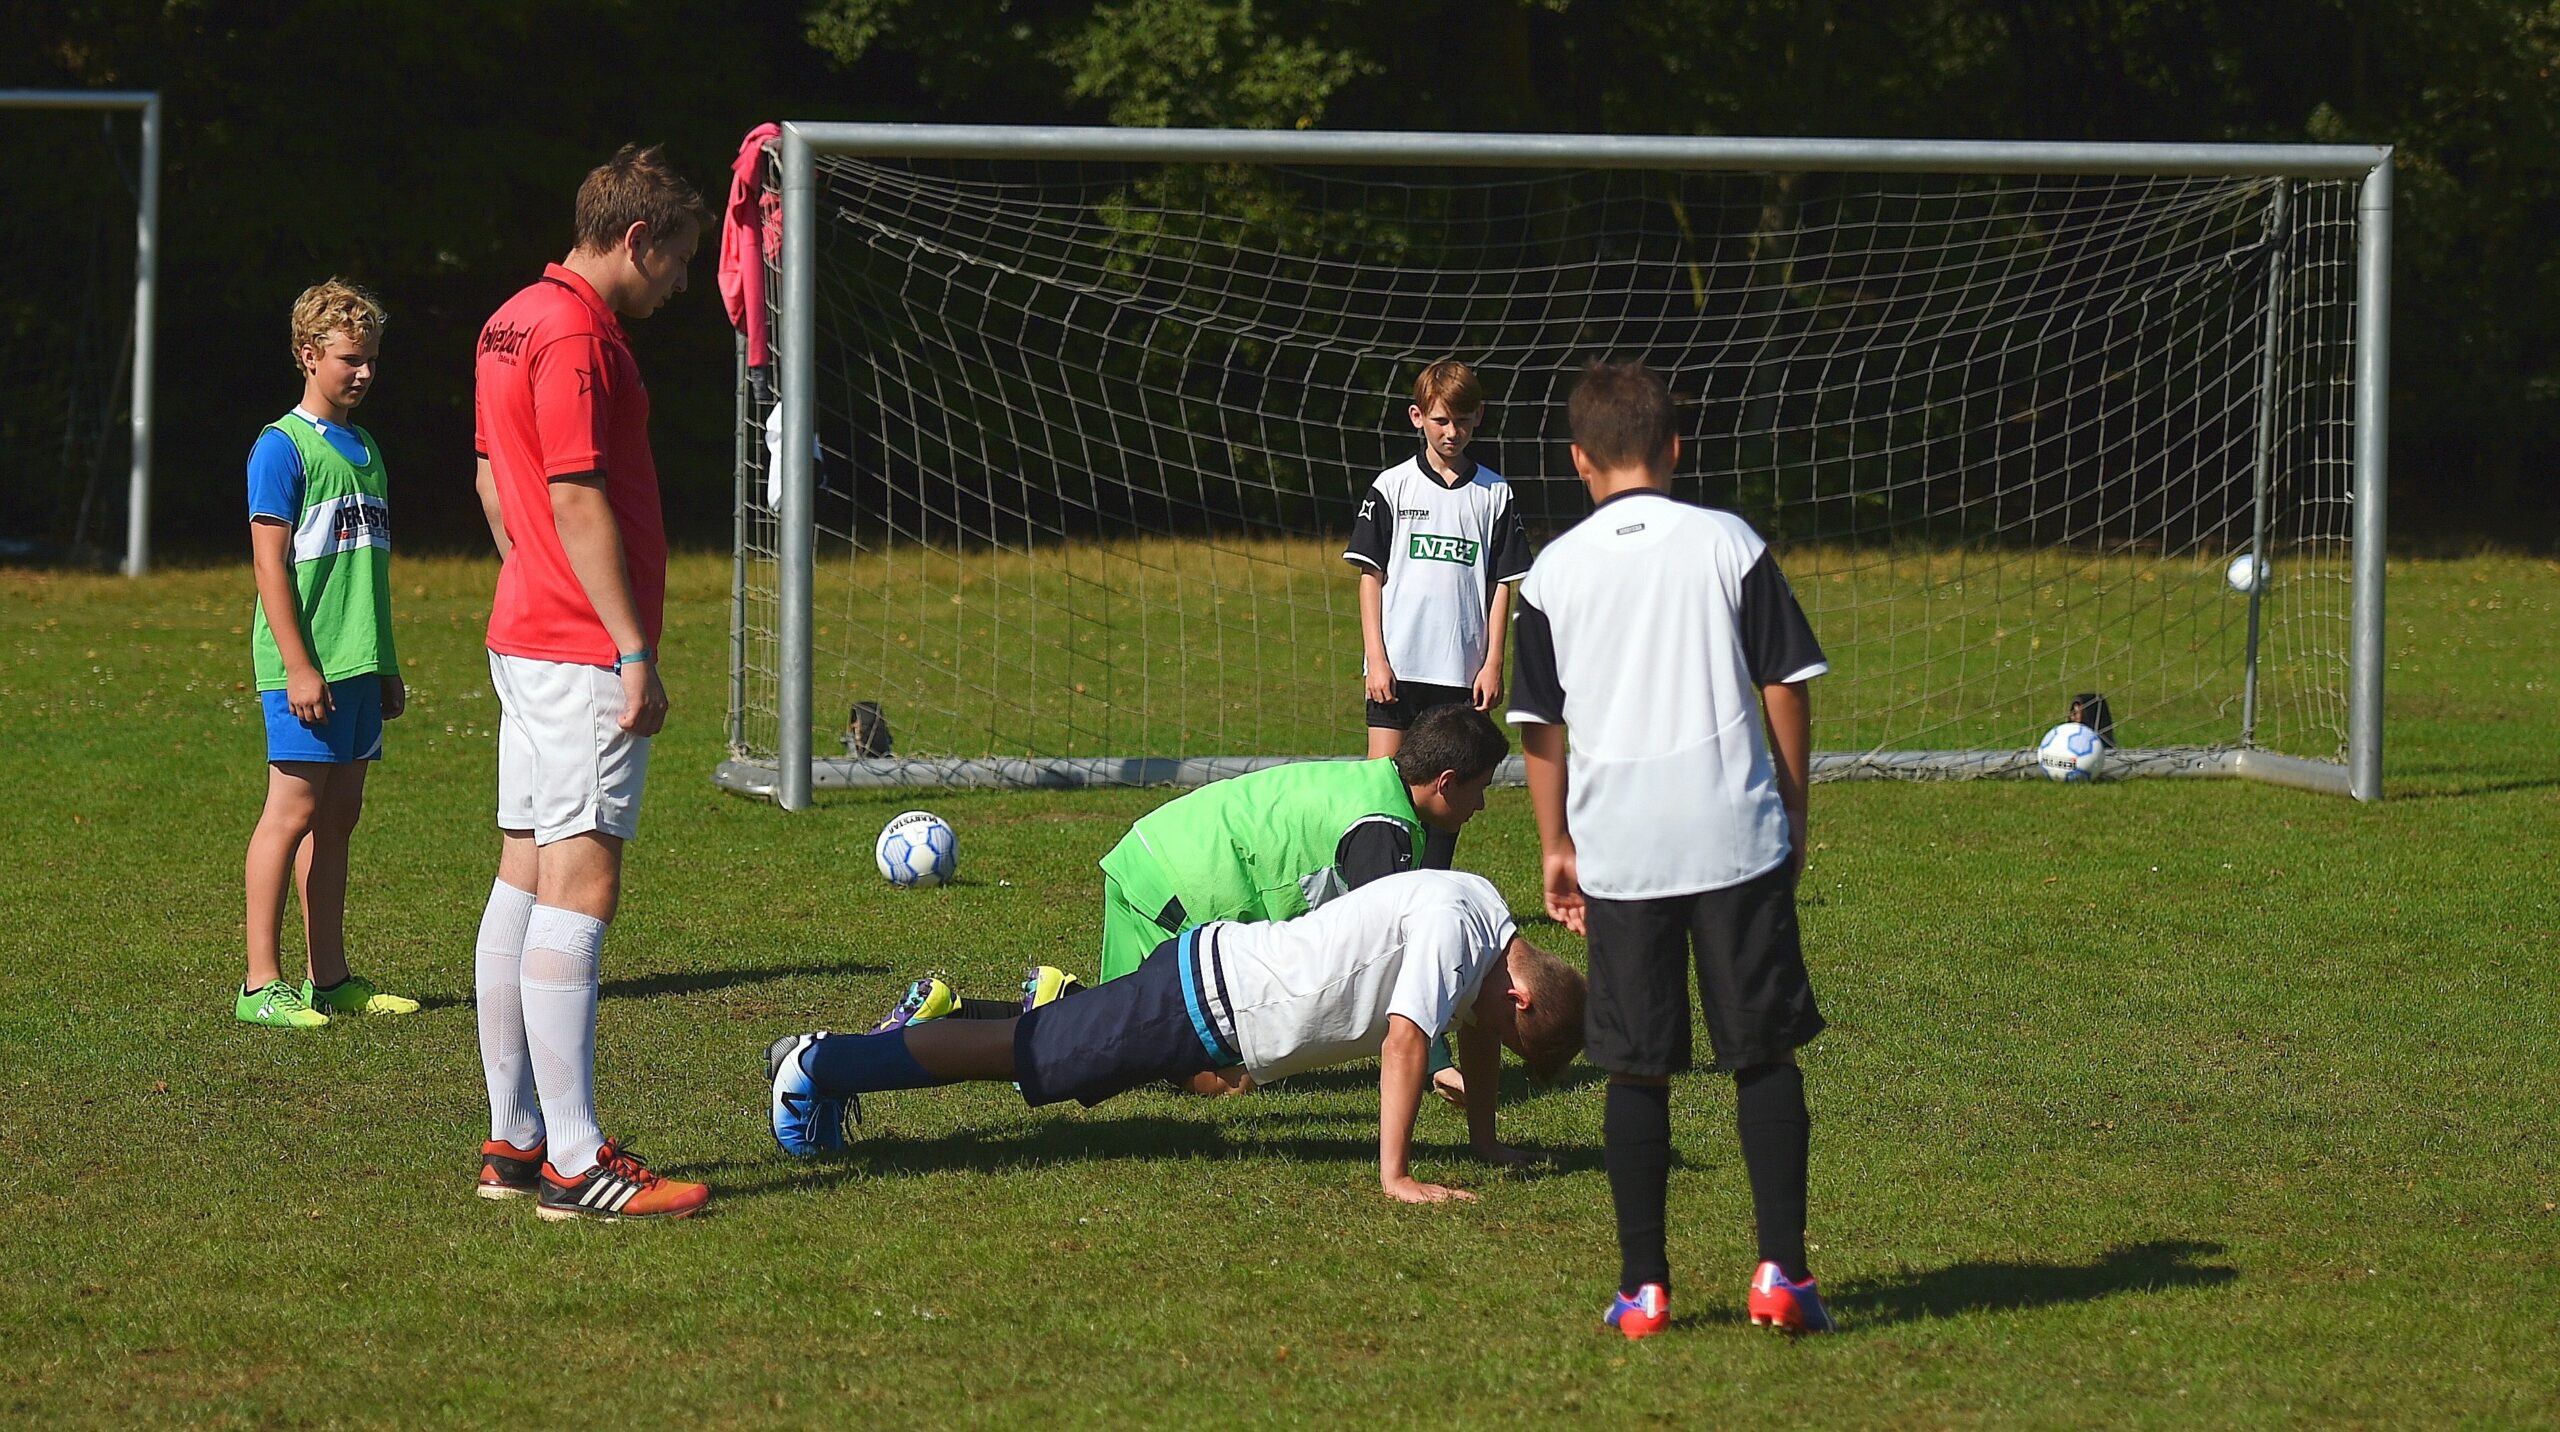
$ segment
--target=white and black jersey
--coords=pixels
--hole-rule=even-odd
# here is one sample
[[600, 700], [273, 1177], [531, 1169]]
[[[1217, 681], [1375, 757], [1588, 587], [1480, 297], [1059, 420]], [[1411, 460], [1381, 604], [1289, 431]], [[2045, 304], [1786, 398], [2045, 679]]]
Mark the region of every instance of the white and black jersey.
[[1511, 723], [1570, 727], [1568, 822], [1584, 891], [1611, 899], [1648, 899], [1728, 888], [1776, 867], [1790, 852], [1787, 824], [1763, 730], [1759, 688], [1822, 675], [1828, 663], [1774, 556], [1745, 520], [1730, 513], [1697, 507], [1652, 489], [1613, 495], [1542, 552], [1522, 587], [1516, 609]]
[[1531, 566], [1526, 535], [1504, 478], [1481, 464], [1471, 463], [1455, 482], [1447, 482], [1419, 455], [1379, 473], [1357, 510], [1345, 559], [1383, 577], [1382, 631], [1389, 664], [1399, 680], [1465, 689], [1473, 684], [1487, 649], [1489, 605], [1496, 585], [1521, 579]]

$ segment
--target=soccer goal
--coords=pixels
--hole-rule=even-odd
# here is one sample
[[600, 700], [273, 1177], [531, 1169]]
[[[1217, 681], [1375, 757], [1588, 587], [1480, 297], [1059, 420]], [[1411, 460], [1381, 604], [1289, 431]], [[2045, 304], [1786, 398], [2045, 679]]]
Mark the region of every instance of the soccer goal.
[[136, 576], [147, 571], [161, 110], [157, 92], [0, 89], [0, 172], [6, 173], [10, 199], [0, 210], [0, 247], [12, 278], [0, 303], [0, 561], [97, 562], [121, 546], [121, 570]]
[[2036, 738], [2084, 693], [2104, 694], [2118, 744], [2110, 774], [2247, 775], [2372, 799], [2379, 796], [2390, 151], [2372, 147], [1905, 142], [792, 124], [770, 157], [779, 254], [768, 262], [771, 363], [740, 371], [729, 747], [720, 783], [800, 808], [815, 786], [1180, 783], [1364, 747], [1356, 580], [1339, 553], [1372, 476], [1416, 451], [1405, 408], [1417, 369], [1452, 354], [1484, 374], [1490, 413], [1471, 453], [1509, 478], [1535, 542], [1588, 511], [1565, 441], [1562, 397], [1588, 357], [1643, 354], [1684, 402], [1680, 495], [1741, 512], [1775, 544], [1833, 667], [1816, 686], [1817, 779], [2029, 774]]

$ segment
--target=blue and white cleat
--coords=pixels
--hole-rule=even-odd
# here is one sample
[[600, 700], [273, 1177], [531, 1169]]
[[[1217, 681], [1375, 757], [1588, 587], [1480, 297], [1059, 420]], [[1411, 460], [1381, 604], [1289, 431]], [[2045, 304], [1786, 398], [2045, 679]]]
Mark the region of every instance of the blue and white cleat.
[[1750, 1285], [1747, 1307], [1750, 1321], [1756, 1325], [1776, 1327], [1792, 1333], [1830, 1333], [1838, 1331], [1818, 1294], [1815, 1280], [1809, 1276], [1801, 1282], [1789, 1281], [1776, 1261], [1764, 1261], [1758, 1265]]
[[806, 1159], [844, 1149], [844, 1131], [849, 1111], [858, 1122], [858, 1101], [818, 1095], [804, 1065], [804, 1054], [819, 1041], [832, 1037], [826, 1030], [785, 1036], [768, 1047], [768, 1064], [771, 1081], [770, 1128], [779, 1147], [792, 1157]]

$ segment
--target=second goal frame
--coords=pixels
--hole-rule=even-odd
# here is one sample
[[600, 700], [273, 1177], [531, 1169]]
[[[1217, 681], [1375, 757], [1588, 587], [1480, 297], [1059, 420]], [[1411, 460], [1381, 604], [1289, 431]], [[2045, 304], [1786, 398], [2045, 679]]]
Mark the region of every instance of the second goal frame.
[[[778, 148], [782, 238], [775, 340], [782, 395], [815, 392], [820, 157], [927, 161], [1060, 161], [1597, 170], [1621, 169], [1886, 174], [2172, 177], [2222, 176], [2353, 181], [2355, 185], [2351, 400], [2351, 564], [2342, 763], [2256, 750], [2244, 735], [2255, 711], [2257, 595], [2250, 596], [2252, 639], [2242, 743], [2236, 748], [2119, 752], [2135, 773], [2238, 775], [2374, 800], [2382, 794], [2382, 687], [2392, 167], [2388, 147], [2355, 145], [2149, 144], [1371, 133], [785, 123]], [[1195, 783], [1286, 757], [1127, 756], [1055, 759], [819, 760], [814, 749], [815, 402], [780, 402], [774, 563], [778, 736], [769, 761], [739, 751], [719, 772], [720, 783], [801, 810], [817, 785]], [[2033, 767], [2027, 751], [1881, 751], [1820, 755], [1818, 775], [2003, 774]], [[733, 621], [733, 680], [742, 680], [746, 609], [743, 548]], [[741, 502], [748, 440], [741, 410]], [[740, 691], [733, 686], [733, 748]]]

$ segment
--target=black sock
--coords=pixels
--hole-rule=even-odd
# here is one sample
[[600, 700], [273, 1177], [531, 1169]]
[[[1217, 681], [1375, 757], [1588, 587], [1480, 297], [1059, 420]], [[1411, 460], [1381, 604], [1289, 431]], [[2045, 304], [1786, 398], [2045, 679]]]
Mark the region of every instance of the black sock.
[[1632, 1295], [1647, 1283], [1669, 1284], [1665, 1234], [1669, 1148], [1668, 1087], [1611, 1082], [1607, 1088], [1604, 1110], [1604, 1159], [1614, 1203], [1622, 1261], [1621, 1292]]
[[1419, 868], [1435, 870], [1452, 870], [1458, 835], [1425, 825], [1424, 830], [1424, 844]]
[[1023, 1012], [1019, 1001], [975, 998], [961, 998], [954, 1017], [965, 1019], [1009, 1019], [1019, 1017]]
[[1799, 1281], [1809, 1276], [1804, 1230], [1806, 1220], [1810, 1122], [1799, 1068], [1791, 1063], [1759, 1066], [1737, 1072], [1737, 1127], [1753, 1197], [1761, 1260], [1776, 1261], [1789, 1279]]

